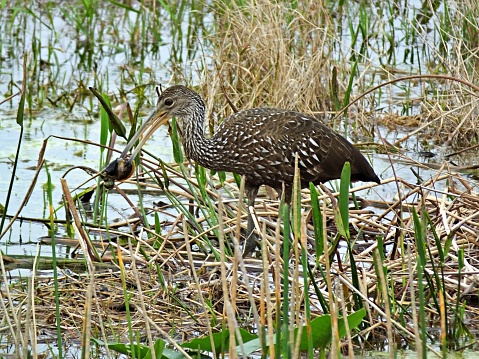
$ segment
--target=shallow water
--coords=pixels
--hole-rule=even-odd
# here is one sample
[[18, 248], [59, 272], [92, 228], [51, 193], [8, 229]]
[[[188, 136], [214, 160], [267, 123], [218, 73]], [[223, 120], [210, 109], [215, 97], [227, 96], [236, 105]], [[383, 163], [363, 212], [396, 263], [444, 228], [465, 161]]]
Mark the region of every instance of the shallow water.
[[[32, 73], [27, 82], [33, 99], [25, 117], [23, 138], [8, 211], [11, 216], [19, 209], [31, 183], [43, 141], [49, 137], [45, 157], [54, 187], [53, 202], [56, 207], [61, 203], [61, 191], [60, 178], [69, 167], [80, 165], [98, 169], [100, 156], [98, 147], [84, 143], [50, 137], [59, 136], [98, 143], [100, 136], [98, 113], [100, 105], [95, 97], [85, 89], [89, 86], [99, 87], [111, 97], [114, 107], [126, 100], [135, 108], [139, 97], [131, 89], [145, 84], [147, 102], [141, 104], [141, 113], [145, 119], [155, 101], [154, 88], [156, 84], [179, 82], [178, 78], [173, 80], [171, 66], [177, 58], [190, 59], [179, 65], [185, 73], [184, 78], [194, 78], [193, 63], [186, 48], [186, 38], [179, 41], [182, 45], [174, 44], [175, 38], [168, 26], [170, 20], [164, 15], [164, 28], [158, 29], [163, 39], [155, 43], [131, 41], [131, 31], [138, 15], [132, 11], [117, 24], [119, 33], [112, 29], [105, 31], [103, 37], [89, 48], [88, 40], [60, 10], [51, 10], [52, 20], [45, 24], [34, 17], [21, 12], [11, 21], [11, 10], [5, 8], [1, 10], [1, 27], [0, 94], [6, 95], [16, 92], [22, 78], [22, 51], [37, 46], [41, 49], [36, 54], [28, 51], [28, 66]], [[0, 241], [0, 249], [5, 254], [19, 254], [32, 255], [39, 251], [42, 256], [51, 256], [52, 250], [49, 245], [38, 245], [40, 238], [50, 236], [46, 226], [29, 220], [48, 217], [48, 208], [44, 186], [47, 181], [46, 171], [42, 170], [28, 202], [21, 210], [22, 220], [17, 221]], [[20, 130], [15, 121], [19, 100], [18, 96], [0, 106], [0, 203], [4, 204], [8, 191]], [[452, 149], [425, 142], [420, 138], [413, 137], [402, 144], [409, 157], [420, 162], [443, 162], [444, 156]], [[172, 162], [171, 144], [166, 128], [161, 128], [147, 144], [147, 149], [153, 150], [164, 162]], [[390, 157], [371, 151], [368, 155], [378, 175], [384, 180], [393, 176]], [[378, 103], [378, 108], [386, 108], [390, 111], [401, 111], [400, 101], [407, 97], [399, 88], [392, 88], [390, 96]], [[364, 193], [369, 198], [392, 201], [397, 191], [396, 184], [390, 183]], [[411, 169], [412, 165], [391, 156], [396, 174], [412, 184], [416, 182]], [[113, 196], [109, 202], [109, 219], [120, 218], [126, 214], [127, 208], [124, 202]], [[381, 135], [391, 143], [407, 134], [410, 128], [401, 128], [394, 132], [379, 124]], [[98, 26], [108, 24], [115, 11], [122, 12], [108, 4], [100, 10]], [[71, 189], [89, 177], [77, 170], [66, 176]], [[424, 72], [418, 65], [400, 63], [397, 68], [408, 71]], [[68, 256], [71, 248], [58, 244], [57, 256]], [[477, 352], [464, 350], [457, 358], [477, 358]], [[398, 352], [398, 358], [416, 358], [417, 352]], [[428, 160], [418, 153], [425, 150], [437, 153], [436, 157]], [[436, 172], [415, 168], [423, 178], [432, 177]], [[403, 58], [407, 48], [400, 45], [395, 50], [396, 58]], [[382, 80], [378, 74], [373, 71], [367, 75], [373, 82]], [[7, 31], [8, 26], [24, 28], [16, 38], [15, 31]], [[364, 358], [384, 357], [385, 353], [367, 353]], [[38, 5], [30, 10], [42, 15], [47, 11]], [[341, 39], [341, 46], [346, 50], [351, 40], [346, 37]], [[13, 275], [28, 276], [30, 270], [17, 270]], [[65, 230], [60, 226], [55, 234], [60, 237], [66, 235]], [[471, 158], [459, 158], [460, 164], [470, 164]], [[148, 195], [143, 200], [150, 203], [159, 199]], [[116, 148], [122, 148], [126, 142], [118, 140]], [[420, 8], [421, 4], [413, 3], [408, 6]], [[64, 218], [64, 211], [59, 211], [58, 218]], [[175, 47], [180, 49], [180, 56], [173, 51]], [[204, 61], [199, 51], [197, 61]], [[412, 87], [419, 92], [421, 84]], [[135, 79], [128, 78], [129, 70]], [[134, 3], [135, 10], [141, 5]]]
[[[72, 166], [82, 165], [98, 168], [100, 155], [98, 147], [83, 143], [50, 137], [55, 135], [75, 139], [99, 142], [100, 132], [98, 121], [99, 102], [85, 89], [89, 86], [100, 87], [109, 94], [112, 101], [120, 100], [118, 90], [127, 93], [126, 97], [134, 109], [137, 98], [134, 93], [125, 91], [135, 85], [125, 81], [127, 71], [133, 72], [138, 84], [146, 84], [148, 102], [140, 106], [144, 118], [151, 109], [155, 101], [154, 88], [156, 84], [170, 82], [168, 64], [174, 61], [174, 56], [187, 59], [186, 39], [179, 41], [168, 27], [169, 19], [165, 16], [159, 33], [163, 36], [161, 42], [153, 43], [144, 42], [132, 43], [130, 39], [134, 22], [150, 17], [130, 11], [125, 17], [121, 9], [107, 6], [98, 10], [98, 17], [108, 25], [116, 15], [123, 20], [118, 26], [119, 33], [101, 30], [102, 22], [95, 23], [101, 36], [97, 39], [102, 41], [89, 44], [87, 38], [61, 10], [54, 8], [47, 10], [34, 4], [30, 11], [51, 15], [51, 20], [37, 19], [20, 11], [12, 21], [11, 11], [6, 8], [2, 10], [3, 32], [0, 71], [0, 93], [5, 94], [13, 93], [18, 89], [10, 83], [20, 84], [22, 76], [22, 50], [16, 46], [19, 40], [24, 44], [23, 48], [28, 49], [36, 46], [40, 49], [35, 53], [27, 53], [29, 65], [33, 75], [27, 82], [33, 98], [32, 105], [27, 105], [24, 127], [24, 131], [8, 214], [11, 215], [17, 211], [32, 181], [40, 149], [44, 140], [49, 137], [45, 158], [54, 184], [53, 203], [59, 205], [61, 198], [60, 177]], [[0, 203], [5, 203], [19, 136], [20, 128], [15, 122], [19, 96], [0, 106]], [[1, 241], [6, 253], [14, 254], [35, 252], [38, 238], [49, 234], [43, 225], [25, 221], [16, 223]], [[42, 187], [47, 181], [46, 172], [42, 170], [28, 203], [21, 211], [21, 216], [27, 218], [44, 218], [48, 216], [45, 193]], [[160, 129], [146, 145], [167, 162], [172, 160], [170, 141], [165, 129]], [[390, 160], [386, 155], [372, 152], [368, 154], [377, 173], [384, 179], [392, 176]], [[405, 149], [410, 149], [408, 155], [415, 160], [424, 161], [417, 153], [424, 149], [416, 136], [402, 144]], [[392, 97], [384, 97], [378, 108], [390, 107], [391, 111], [400, 110], [399, 105], [391, 105], [391, 99], [400, 103], [402, 94], [399, 89], [393, 89]], [[375, 188], [372, 195], [386, 201], [397, 190], [392, 184]], [[409, 165], [396, 162], [395, 169], [398, 175], [409, 181], [415, 182]], [[406, 134], [407, 129], [398, 132], [379, 127], [382, 136], [392, 143]], [[71, 187], [87, 178], [81, 171], [74, 171], [67, 179]], [[398, 59], [403, 58], [407, 48], [398, 43], [395, 54]], [[408, 70], [418, 65], [397, 62], [399, 69]], [[340, 42], [346, 49], [349, 39], [345, 35]], [[434, 174], [421, 169], [420, 174], [426, 178]], [[448, 151], [434, 146], [431, 151], [443, 153]], [[44, 246], [41, 250], [43, 254], [49, 254], [51, 250]], [[116, 147], [121, 149], [125, 142], [119, 139]], [[10, 30], [10, 26], [23, 28], [17, 32]], [[139, 10], [142, 5], [135, 3], [132, 8]], [[111, 207], [118, 208], [121, 204], [111, 202]], [[184, 66], [183, 71], [192, 73], [188, 66]], [[442, 162], [441, 155], [432, 160]], [[181, 49], [180, 56], [173, 50], [177, 48]], [[62, 102], [62, 95], [69, 100]], [[83, 88], [77, 87], [81, 81]], [[58, 235], [63, 235], [60, 227]]]

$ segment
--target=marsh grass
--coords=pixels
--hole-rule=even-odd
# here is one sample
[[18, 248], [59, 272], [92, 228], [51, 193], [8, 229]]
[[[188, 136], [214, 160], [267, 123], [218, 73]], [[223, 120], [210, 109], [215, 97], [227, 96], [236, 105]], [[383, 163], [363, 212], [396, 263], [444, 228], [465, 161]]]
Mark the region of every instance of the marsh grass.
[[[206, 37], [212, 43], [214, 67], [202, 75], [206, 78], [198, 89], [207, 100], [207, 108], [221, 119], [238, 109], [262, 106], [297, 109], [311, 114], [336, 111], [350, 102], [352, 93], [364, 92], [379, 81], [401, 77], [404, 70], [400, 63], [425, 69], [434, 74], [447, 73], [475, 84], [477, 71], [474, 66], [477, 54], [460, 39], [463, 31], [473, 34], [477, 32], [477, 21], [469, 21], [470, 13], [477, 13], [477, 7], [474, 3], [466, 10], [458, 9], [454, 12], [455, 20], [451, 21], [452, 12], [448, 9], [448, 14], [436, 13], [437, 8], [424, 8], [415, 16], [406, 5], [382, 7], [371, 11], [364, 2], [348, 12], [349, 37], [344, 34], [344, 30], [334, 19], [334, 7], [322, 7], [316, 3], [302, 2], [296, 8], [290, 4], [274, 4], [263, 0], [247, 5], [240, 3], [214, 4], [215, 28], [213, 37]], [[477, 108], [475, 95], [468, 96], [468, 89], [450, 82], [415, 82], [400, 82], [388, 90], [389, 98], [383, 98], [380, 91], [362, 99], [346, 113], [348, 121], [334, 120], [333, 127], [350, 137], [367, 140], [374, 135], [374, 128], [382, 123], [382, 117], [391, 115], [413, 120], [417, 118], [424, 141], [418, 143], [418, 147], [427, 147], [426, 140], [439, 145], [444, 144], [444, 133], [448, 134], [445, 144], [454, 147], [474, 145], [477, 141], [477, 127], [475, 123]], [[434, 40], [423, 34], [429, 24], [425, 19], [434, 19], [433, 25], [438, 29], [443, 46], [436, 49]], [[396, 59], [398, 47], [405, 48], [403, 62]], [[218, 120], [211, 115], [208, 129], [213, 132]], [[385, 53], [380, 51], [386, 43], [391, 44]], [[401, 128], [401, 121], [394, 124], [396, 130]], [[425, 45], [418, 49], [419, 42]], [[321, 117], [327, 121], [332, 117]], [[342, 51], [347, 45], [347, 53]], [[359, 14], [359, 19], [352, 14]], [[399, 102], [394, 98], [399, 95]]]
[[[227, 250], [226, 233], [235, 231], [238, 224], [236, 215], [237, 201], [225, 200], [224, 194], [211, 187], [205, 195], [216, 205], [219, 243], [219, 262], [209, 250], [194, 246], [202, 241], [198, 228], [208, 231], [210, 224], [200, 217], [186, 217], [183, 212], [161, 225], [161, 232], [147, 231], [152, 236], [144, 236], [147, 228], [127, 234], [129, 246], [95, 242], [104, 254], [102, 261], [110, 261], [106, 244], [117, 252], [121, 273], [92, 270], [89, 275], [95, 278], [92, 291], [103, 298], [100, 302], [87, 305], [92, 308], [91, 332], [119, 341], [137, 342], [146, 332], [145, 321], [152, 322], [171, 334], [178, 345], [194, 337], [196, 333], [208, 333], [225, 327], [234, 332], [237, 326], [251, 327], [252, 323], [265, 338], [270, 336], [274, 327], [284, 326], [274, 353], [297, 353], [292, 340], [283, 341], [302, 323], [307, 323], [325, 311], [345, 314], [364, 306], [369, 314], [360, 329], [349, 338], [349, 348], [359, 345], [366, 349], [385, 334], [391, 342], [399, 335], [403, 337], [403, 345], [426, 347], [435, 338], [427, 336], [424, 328], [437, 321], [448, 346], [462, 346], [470, 340], [461, 312], [475, 313], [474, 306], [463, 302], [461, 310], [452, 298], [467, 296], [465, 278], [474, 274], [475, 256], [474, 233], [477, 202], [471, 189], [457, 188], [467, 183], [459, 176], [442, 169], [434, 179], [423, 183], [420, 187], [392, 178], [383, 181], [397, 181], [404, 186], [396, 203], [382, 203], [388, 207], [375, 213], [365, 209], [348, 210], [349, 221], [345, 222], [344, 199], [348, 185], [342, 185], [341, 193], [320, 193], [322, 222], [328, 223], [328, 218], [336, 218], [333, 225], [323, 226], [322, 238], [313, 238], [317, 232], [307, 218], [308, 212], [292, 212], [292, 240], [288, 254], [280, 255], [281, 231], [279, 224], [288, 222], [285, 216], [280, 220], [263, 218], [262, 208], [275, 204], [263, 196], [255, 209], [263, 235], [263, 260], [243, 259]], [[81, 331], [84, 307], [77, 304], [88, 303], [88, 280], [67, 276], [58, 278], [61, 311], [70, 313], [62, 318], [62, 325]], [[47, 299], [54, 295], [48, 279], [36, 278], [36, 297], [41, 299], [42, 310], [37, 305], [36, 322], [41, 327], [54, 329], [47, 321], [55, 302]], [[346, 252], [332, 257], [318, 253], [309, 243], [325, 241], [323, 248], [329, 248], [328, 240], [348, 231], [351, 244], [345, 247]], [[185, 204], [192, 195], [171, 186], [170, 191]], [[303, 208], [309, 209], [309, 193], [304, 190], [296, 194]], [[200, 186], [196, 177], [188, 177], [182, 172], [182, 179], [191, 183], [188, 189]], [[325, 204], [340, 195], [338, 212]], [[154, 181], [140, 181], [145, 191], [156, 189]], [[27, 299], [27, 293], [15, 290], [15, 300]], [[156, 326], [151, 326], [149, 336], [154, 339], [158, 334]], [[415, 321], [413, 312], [418, 316], [418, 327], [407, 324]], [[233, 208], [231, 218], [223, 208]], [[340, 337], [333, 340], [339, 351]], [[128, 322], [129, 330], [121, 324], [124, 319]], [[204, 203], [208, 203], [199, 190], [198, 194]], [[110, 235], [117, 233], [111, 224]], [[217, 183], [218, 179], [212, 176], [211, 183]], [[261, 314], [256, 318], [254, 306]], [[233, 312], [236, 322], [229, 321]], [[462, 258], [457, 266], [456, 256]], [[361, 188], [371, 188], [375, 185], [366, 185]], [[315, 350], [310, 346], [310, 357]], [[397, 237], [399, 227], [401, 236]]]
[[[8, 282], [7, 267], [15, 258], [0, 254], [2, 270], [2, 296], [1, 343], [14, 343], [16, 354], [37, 353], [40, 331], [49, 343], [57, 342], [50, 355], [66, 356], [61, 349], [81, 338], [83, 357], [112, 355], [113, 347], [97, 345], [101, 342], [129, 343], [130, 356], [140, 357], [142, 342], [152, 354], [162, 352], [160, 337], [184, 357], [197, 356], [180, 345], [205, 334], [214, 356], [245, 357], [251, 347], [263, 357], [315, 357], [329, 350], [332, 357], [387, 347], [392, 356], [399, 347], [415, 348], [422, 356], [440, 346], [443, 357], [448, 349], [459, 350], [475, 343], [476, 294], [478, 211], [477, 191], [459, 166], [431, 166], [412, 160], [400, 147], [411, 137], [398, 130], [412, 123], [424, 147], [433, 142], [458, 146], [477, 143], [477, 97], [468, 88], [439, 79], [385, 87], [360, 100], [331, 125], [349, 137], [375, 143], [376, 152], [384, 153], [394, 174], [383, 179], [383, 186], [393, 183], [393, 195], [382, 199], [381, 187], [371, 184], [350, 186], [346, 170], [342, 182], [301, 191], [296, 185], [291, 212], [263, 190], [254, 210], [243, 205], [244, 189], [237, 178], [221, 173], [215, 174], [189, 163], [183, 155], [174, 121], [171, 130], [174, 163], [168, 164], [144, 151], [136, 177], [107, 194], [97, 184], [90, 184], [97, 195], [92, 218], [77, 200], [86, 193], [84, 188], [72, 190], [65, 177], [61, 182], [80, 249], [72, 252], [86, 262], [86, 271], [73, 274], [54, 265], [55, 278], [38, 277], [35, 269], [27, 281]], [[123, 107], [133, 132], [143, 109], [152, 102], [153, 84], [166, 77], [177, 83], [195, 83], [207, 101], [210, 133], [221, 118], [239, 109], [262, 106], [289, 108], [313, 114], [337, 112], [372, 86], [403, 74], [405, 65], [419, 66], [410, 70], [452, 74], [473, 83], [477, 81], [477, 3], [466, 1], [443, 10], [435, 6], [409, 11], [411, 5], [354, 3], [305, 1], [273, 3], [261, 0], [256, 2], [140, 2], [129, 5], [110, 1], [106, 7], [95, 1], [68, 4], [59, 10], [51, 2], [40, 10], [34, 5], [25, 4], [0, 14], [0, 50], [8, 49], [10, 58], [24, 56], [7, 38], [13, 36], [31, 44], [32, 54], [28, 56], [28, 86], [23, 83], [17, 118], [27, 107], [30, 118], [49, 105], [65, 114], [81, 110], [92, 117], [100, 107], [86, 88], [94, 85], [115, 104], [134, 99], [132, 107]], [[261, 259], [242, 259], [239, 253], [248, 210], [254, 211], [261, 240]], [[312, 321], [326, 314], [330, 315], [329, 345], [317, 346]], [[53, 184], [50, 179], [47, 190], [53, 250], [60, 207], [52, 199]], [[167, 74], [157, 75], [147, 64], [163, 61], [160, 49], [165, 40], [172, 42]], [[403, 166], [427, 170], [434, 174], [415, 183], [396, 174], [396, 167]], [[106, 114], [101, 112], [101, 138], [94, 144], [100, 148], [113, 147], [114, 139]], [[70, 38], [77, 48], [66, 73], [62, 68], [61, 38]], [[126, 204], [117, 223], [106, 209], [113, 198]], [[366, 315], [360, 324], [350, 326], [344, 318], [365, 309]], [[12, 69], [5, 94], [17, 93], [16, 70]], [[124, 53], [125, 64], [113, 71], [109, 66], [117, 53]], [[53, 22], [59, 11], [72, 34]], [[42, 147], [31, 190], [44, 163]], [[111, 156], [104, 150], [97, 164], [101, 169]], [[259, 335], [253, 346], [241, 328]], [[395, 141], [383, 134], [389, 130], [401, 133]], [[227, 338], [218, 345], [212, 335], [218, 333]], [[154, 203], [147, 196], [164, 199], [169, 203]], [[309, 339], [306, 347], [297, 338], [303, 334]], [[427, 330], [437, 328], [437, 336]]]
[[[254, 4], [244, 6], [233, 3], [225, 4], [217, 3], [215, 23], [216, 27], [215, 36], [210, 38], [214, 54], [215, 67], [208, 74], [208, 79], [201, 91], [206, 95], [217, 94], [227, 97], [238, 109], [264, 106], [297, 109], [309, 112], [329, 110], [328, 85], [329, 72], [332, 65], [328, 55], [332, 52], [328, 47], [326, 31], [329, 19], [320, 19], [321, 8], [313, 10], [307, 7], [320, 6], [308, 2], [300, 4], [306, 9], [293, 9], [286, 5], [275, 4], [267, 1], [260, 1]], [[219, 113], [231, 113], [231, 109], [217, 109]], [[284, 18], [292, 20], [284, 24]]]

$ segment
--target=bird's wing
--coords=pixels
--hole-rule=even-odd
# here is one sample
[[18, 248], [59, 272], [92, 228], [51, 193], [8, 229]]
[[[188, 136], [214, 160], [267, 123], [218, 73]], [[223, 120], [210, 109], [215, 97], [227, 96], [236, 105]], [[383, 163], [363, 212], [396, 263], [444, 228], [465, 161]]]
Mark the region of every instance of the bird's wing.
[[[232, 156], [225, 156], [232, 159], [228, 165], [238, 173], [269, 183], [282, 181], [291, 182], [294, 174], [294, 166], [295, 156], [298, 155], [298, 164], [303, 182], [311, 181], [317, 183], [339, 178], [345, 161], [360, 163], [366, 161], [357, 149], [344, 138], [313, 117], [296, 112], [267, 108], [244, 110], [227, 118], [216, 133], [222, 136], [216, 139], [224, 144], [224, 150], [229, 152]], [[356, 169], [352, 168], [353, 174]]]

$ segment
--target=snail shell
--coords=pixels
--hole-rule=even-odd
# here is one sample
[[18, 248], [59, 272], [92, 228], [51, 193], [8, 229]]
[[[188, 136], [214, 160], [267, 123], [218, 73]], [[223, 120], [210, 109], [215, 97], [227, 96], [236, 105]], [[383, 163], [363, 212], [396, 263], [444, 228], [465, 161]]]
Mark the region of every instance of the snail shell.
[[112, 189], [116, 181], [123, 181], [131, 177], [135, 170], [135, 166], [133, 162], [121, 157], [109, 163], [107, 167], [101, 172], [101, 177], [104, 181], [104, 186], [108, 189]]

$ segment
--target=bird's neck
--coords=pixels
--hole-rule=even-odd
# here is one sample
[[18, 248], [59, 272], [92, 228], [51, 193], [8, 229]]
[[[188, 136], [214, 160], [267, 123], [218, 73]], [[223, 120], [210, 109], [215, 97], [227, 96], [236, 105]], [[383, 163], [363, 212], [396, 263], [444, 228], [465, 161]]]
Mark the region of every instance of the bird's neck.
[[188, 157], [198, 163], [202, 166], [214, 170], [220, 170], [217, 168], [218, 160], [218, 152], [215, 147], [214, 140], [206, 138], [204, 134], [204, 107], [201, 111], [196, 111], [188, 118], [183, 118], [181, 129], [182, 135], [182, 141], [185, 152]]

